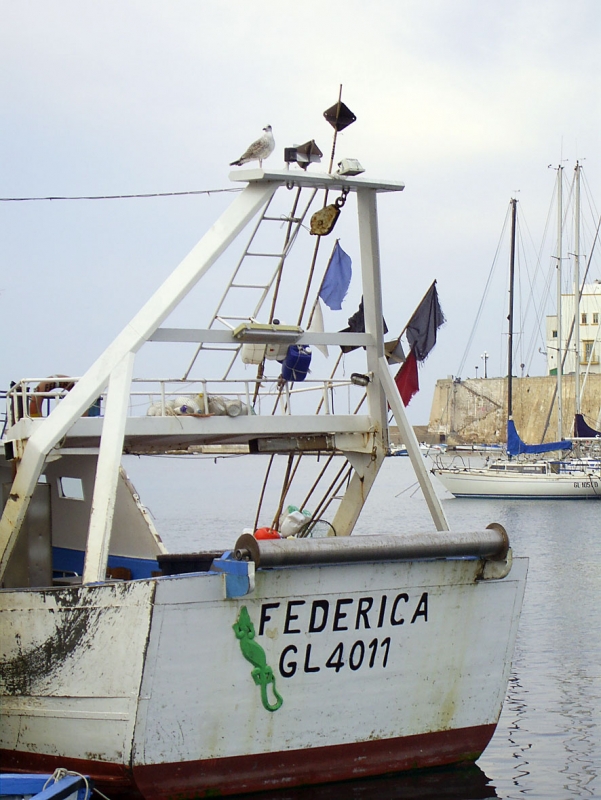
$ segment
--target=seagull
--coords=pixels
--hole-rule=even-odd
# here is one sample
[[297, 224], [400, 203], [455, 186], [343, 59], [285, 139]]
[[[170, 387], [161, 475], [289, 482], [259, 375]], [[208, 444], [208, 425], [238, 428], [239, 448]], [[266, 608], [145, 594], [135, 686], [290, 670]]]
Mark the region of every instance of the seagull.
[[241, 166], [246, 163], [251, 161], [258, 160], [260, 168], [262, 165], [262, 161], [268, 157], [273, 151], [275, 147], [275, 143], [272, 132], [272, 126], [268, 125], [263, 128], [264, 133], [261, 137], [251, 144], [239, 159], [230, 163], [230, 166]]

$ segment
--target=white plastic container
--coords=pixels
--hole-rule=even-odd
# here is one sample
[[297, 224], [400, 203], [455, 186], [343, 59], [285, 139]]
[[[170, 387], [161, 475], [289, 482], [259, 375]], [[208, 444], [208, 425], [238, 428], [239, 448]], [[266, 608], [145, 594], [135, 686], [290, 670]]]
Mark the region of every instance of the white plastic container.
[[266, 345], [262, 344], [246, 343], [242, 345], [241, 352], [241, 359], [244, 364], [260, 364], [266, 356]]
[[280, 533], [283, 538], [287, 538], [289, 536], [295, 536], [310, 519], [310, 515], [304, 513], [300, 511], [296, 510], [283, 515], [280, 526]]
[[200, 410], [196, 398], [192, 397], [181, 396], [176, 398], [174, 406], [176, 414], [183, 415], [198, 414]]

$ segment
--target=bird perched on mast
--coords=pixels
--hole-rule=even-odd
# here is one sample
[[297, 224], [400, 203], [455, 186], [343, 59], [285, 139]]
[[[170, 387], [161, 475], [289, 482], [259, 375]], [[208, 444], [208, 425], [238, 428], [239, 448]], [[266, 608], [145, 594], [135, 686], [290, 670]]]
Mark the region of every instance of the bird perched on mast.
[[275, 143], [272, 132], [272, 126], [268, 125], [263, 128], [264, 133], [261, 137], [251, 144], [239, 159], [230, 163], [230, 166], [240, 166], [251, 161], [258, 160], [260, 168], [262, 165], [262, 161], [268, 157], [273, 151], [275, 147]]

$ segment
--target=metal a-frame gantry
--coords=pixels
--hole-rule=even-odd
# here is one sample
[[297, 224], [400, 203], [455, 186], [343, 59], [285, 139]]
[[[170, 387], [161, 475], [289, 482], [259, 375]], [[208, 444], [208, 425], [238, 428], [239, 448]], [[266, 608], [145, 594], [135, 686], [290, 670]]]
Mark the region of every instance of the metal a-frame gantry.
[[[77, 425], [99, 432], [99, 451], [83, 578], [84, 584], [103, 580], [107, 564], [119, 470], [126, 435], [136, 426], [140, 435], [150, 434], [149, 424], [163, 426], [163, 434], [168, 437], [174, 422], [167, 417], [131, 418], [127, 416], [135, 355], [146, 341], [172, 341], [233, 342], [232, 333], [228, 331], [162, 332], [159, 327], [255, 216], [266, 206], [281, 186], [356, 192], [357, 200], [366, 333], [304, 333], [298, 343], [365, 346], [370, 382], [366, 388], [368, 413], [362, 416], [250, 417], [243, 420], [177, 418], [179, 431], [182, 424], [210, 427], [216, 437], [231, 423], [246, 427], [248, 436], [275, 435], [277, 425], [280, 433], [319, 432], [319, 426], [338, 437], [337, 445], [354, 467], [353, 477], [333, 523], [339, 535], [351, 532], [383, 460], [387, 433], [387, 403], [391, 408], [437, 529], [448, 530], [448, 523], [424, 465], [419, 446], [390, 373], [383, 350], [382, 303], [376, 197], [378, 193], [403, 191], [404, 183], [334, 175], [257, 169], [236, 171], [231, 177], [248, 185], [46, 419], [23, 420], [8, 431], [17, 465], [16, 475], [0, 522], [0, 580], [4, 573], [47, 456]], [[107, 390], [104, 418], [82, 418], [83, 414], [103, 391]]]

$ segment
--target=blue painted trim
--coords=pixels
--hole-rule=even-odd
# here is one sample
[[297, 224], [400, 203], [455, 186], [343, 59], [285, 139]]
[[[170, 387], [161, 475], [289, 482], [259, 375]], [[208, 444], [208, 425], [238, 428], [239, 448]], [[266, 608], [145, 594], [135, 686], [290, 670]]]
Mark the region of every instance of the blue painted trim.
[[[68, 775], [55, 782], [51, 781], [46, 789], [42, 788], [51, 779], [51, 775], [27, 774], [5, 774], [0, 777], [0, 797], [13, 796], [32, 796], [32, 800], [64, 800], [77, 791], [77, 800], [84, 800], [86, 793], [86, 786], [84, 778], [79, 776]], [[93, 782], [87, 778], [91, 796], [93, 786]]]
[[[53, 547], [53, 572], [70, 572], [79, 575], [83, 574], [84, 560], [84, 551], [58, 547]], [[159, 571], [158, 562], [154, 559], [147, 559], [110, 555], [108, 561], [108, 567], [124, 567], [132, 571], [132, 579], [138, 579], [151, 577], [153, 571]]]
[[[234, 558], [232, 551], [227, 551], [219, 558], [213, 560], [212, 570], [224, 574], [225, 576], [226, 598], [232, 598], [241, 597], [250, 593], [254, 587], [254, 562], [238, 561]], [[251, 581], [251, 571], [253, 576]]]

